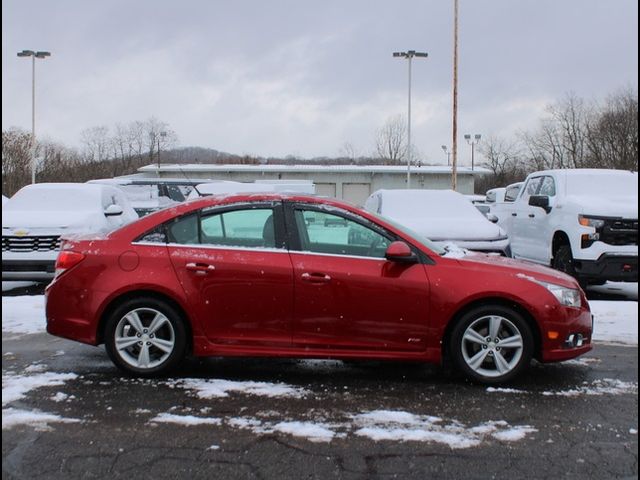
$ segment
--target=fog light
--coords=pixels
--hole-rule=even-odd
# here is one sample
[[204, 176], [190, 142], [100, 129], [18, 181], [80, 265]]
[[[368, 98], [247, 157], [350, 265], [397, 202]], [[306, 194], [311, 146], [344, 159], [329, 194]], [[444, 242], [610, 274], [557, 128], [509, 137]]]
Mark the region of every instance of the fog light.
[[579, 333], [575, 334], [570, 334], [566, 339], [563, 345], [567, 348], [574, 348], [583, 346], [584, 342], [584, 338], [582, 334]]

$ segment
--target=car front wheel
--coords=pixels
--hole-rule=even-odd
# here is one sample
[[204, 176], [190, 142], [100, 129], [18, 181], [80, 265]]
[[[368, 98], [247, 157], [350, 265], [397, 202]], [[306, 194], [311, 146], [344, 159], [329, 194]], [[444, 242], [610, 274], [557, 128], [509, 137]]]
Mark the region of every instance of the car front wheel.
[[463, 315], [455, 326], [451, 336], [450, 350], [454, 363], [466, 376], [475, 381], [487, 384], [497, 384], [510, 381], [521, 373], [530, 363], [533, 352], [533, 337], [530, 327], [520, 314], [513, 310], [503, 306], [496, 305], [476, 308]]
[[156, 376], [164, 374], [176, 366], [185, 357], [186, 343], [186, 335], [183, 320], [177, 311], [164, 301], [153, 298], [140, 298], [127, 301], [115, 309], [109, 317], [107, 321], [105, 333], [105, 346], [110, 357], [116, 366], [127, 373], [139, 376]]

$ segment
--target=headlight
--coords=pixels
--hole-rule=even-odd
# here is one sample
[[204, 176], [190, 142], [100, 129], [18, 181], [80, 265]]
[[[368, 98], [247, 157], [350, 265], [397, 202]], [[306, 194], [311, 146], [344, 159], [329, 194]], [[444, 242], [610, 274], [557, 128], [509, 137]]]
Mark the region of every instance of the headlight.
[[581, 298], [579, 290], [564, 287], [554, 284], [537, 280], [535, 281], [549, 290], [556, 298], [560, 304], [571, 307], [580, 308], [581, 306]]
[[602, 228], [605, 224], [605, 220], [598, 218], [591, 217], [583, 215], [578, 215], [579, 225], [585, 226], [592, 227], [596, 229]]

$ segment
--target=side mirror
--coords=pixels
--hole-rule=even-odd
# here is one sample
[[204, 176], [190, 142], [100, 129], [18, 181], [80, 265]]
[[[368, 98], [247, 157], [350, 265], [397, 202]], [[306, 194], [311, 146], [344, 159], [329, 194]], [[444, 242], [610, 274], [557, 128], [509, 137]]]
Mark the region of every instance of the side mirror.
[[529, 197], [528, 205], [543, 208], [548, 214], [551, 210], [551, 207], [549, 205], [549, 197], [545, 195], [533, 195]]
[[497, 223], [499, 219], [495, 214], [489, 213], [486, 216], [486, 217], [489, 221], [493, 223]]
[[123, 214], [123, 210], [121, 206], [114, 204], [110, 204], [104, 211], [104, 215], [108, 217], [113, 216], [118, 216]]
[[385, 257], [387, 260], [396, 262], [413, 263], [417, 262], [417, 258], [409, 246], [405, 242], [401, 241], [393, 241], [387, 248], [385, 253]]

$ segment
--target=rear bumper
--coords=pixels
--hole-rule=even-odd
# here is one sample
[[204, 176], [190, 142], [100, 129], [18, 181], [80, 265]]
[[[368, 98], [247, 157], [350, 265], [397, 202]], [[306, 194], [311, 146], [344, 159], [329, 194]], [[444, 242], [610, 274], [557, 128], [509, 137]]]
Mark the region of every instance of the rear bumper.
[[638, 259], [637, 255], [627, 255], [607, 254], [605, 253], [596, 260], [584, 260], [576, 259], [575, 264], [576, 272], [581, 278], [590, 279], [629, 282], [638, 282]]

